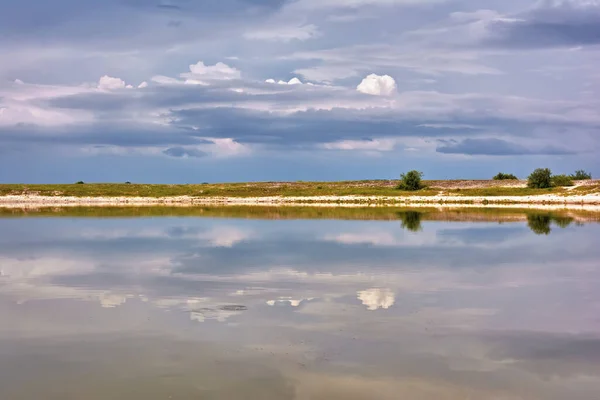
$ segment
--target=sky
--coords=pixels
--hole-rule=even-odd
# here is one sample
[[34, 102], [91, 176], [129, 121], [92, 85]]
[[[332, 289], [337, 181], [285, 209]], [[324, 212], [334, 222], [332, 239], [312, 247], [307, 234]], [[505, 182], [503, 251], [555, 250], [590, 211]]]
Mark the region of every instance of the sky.
[[0, 183], [125, 182], [172, 183], [295, 180], [389, 179], [413, 168], [424, 172], [426, 178], [488, 178], [501, 171], [524, 178], [536, 167], [550, 167], [554, 173], [571, 173], [580, 168], [600, 176], [600, 0], [230, 0], [208, 1], [178, 0], [0, 0]]

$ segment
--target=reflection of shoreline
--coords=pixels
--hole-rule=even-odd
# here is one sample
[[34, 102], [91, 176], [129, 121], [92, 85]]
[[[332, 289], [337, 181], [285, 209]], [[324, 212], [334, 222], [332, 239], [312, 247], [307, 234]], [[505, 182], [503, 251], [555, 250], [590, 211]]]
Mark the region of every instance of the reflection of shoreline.
[[309, 206], [327, 206], [338, 205], [353, 206], [378, 205], [406, 206], [421, 205], [429, 206], [441, 204], [456, 205], [466, 207], [480, 206], [489, 204], [515, 206], [531, 205], [540, 206], [554, 205], [563, 208], [587, 208], [600, 211], [600, 195], [596, 194], [562, 196], [553, 194], [526, 196], [455, 196], [445, 195], [423, 196], [412, 195], [402, 196], [325, 196], [301, 197], [285, 196], [257, 197], [192, 197], [188, 196], [162, 197], [79, 197], [59, 196], [13, 195], [0, 196], [0, 207], [54, 207], [81, 206], [158, 206], [162, 205], [171, 206], [210, 206], [223, 205], [252, 206], [263, 205], [267, 206], [282, 205]]
[[205, 207], [201, 206], [191, 207], [163, 206], [154, 207], [150, 206], [142, 207], [131, 206], [127, 207], [83, 207], [79, 206], [63, 207], [44, 207], [0, 208], [0, 218], [23, 217], [72, 217], [91, 218], [95, 217], [112, 218], [159, 217], [186, 217], [278, 220], [295, 219], [320, 220], [320, 219], [389, 221], [400, 220], [403, 227], [410, 230], [419, 231], [421, 221], [472, 222], [529, 222], [531, 214], [550, 214], [552, 218], [567, 219], [575, 223], [600, 222], [600, 211], [591, 211], [585, 208], [541, 207], [473, 207], [465, 208], [460, 206], [394, 207], [389, 206], [367, 207], [339, 207], [335, 206], [323, 207], [273, 206], [219, 206]]

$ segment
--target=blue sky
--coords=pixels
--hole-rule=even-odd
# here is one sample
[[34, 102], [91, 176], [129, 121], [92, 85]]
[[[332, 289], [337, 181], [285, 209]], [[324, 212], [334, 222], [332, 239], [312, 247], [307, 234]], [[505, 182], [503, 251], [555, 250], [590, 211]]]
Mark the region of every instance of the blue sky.
[[428, 178], [487, 178], [501, 170], [525, 177], [535, 167], [551, 167], [555, 173], [569, 173], [581, 168], [600, 176], [600, 0], [223, 0], [217, 1], [167, 0], [21, 0], [0, 0], [0, 182], [136, 181], [180, 183], [259, 180], [317, 180], [391, 178], [408, 169], [421, 169]]

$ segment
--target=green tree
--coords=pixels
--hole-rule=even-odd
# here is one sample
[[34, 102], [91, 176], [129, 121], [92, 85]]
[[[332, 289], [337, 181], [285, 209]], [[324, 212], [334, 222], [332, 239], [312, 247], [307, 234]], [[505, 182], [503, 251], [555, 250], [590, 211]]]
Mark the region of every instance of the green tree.
[[588, 180], [592, 179], [592, 175], [589, 173], [583, 170], [578, 170], [570, 177], [574, 180]]
[[398, 184], [398, 189], [405, 190], [415, 191], [422, 188], [422, 179], [423, 173], [415, 170], [413, 170], [401, 175], [401, 181], [399, 185]]
[[500, 172], [495, 177], [494, 175], [493, 180], [519, 180], [517, 179], [519, 178], [512, 174], [508, 174]]
[[553, 186], [572, 186], [574, 185], [572, 177], [567, 175], [556, 175], [552, 177], [552, 182]]
[[550, 169], [546, 168], [538, 168], [531, 173], [528, 178], [528, 188], [548, 188], [552, 187], [552, 174]]

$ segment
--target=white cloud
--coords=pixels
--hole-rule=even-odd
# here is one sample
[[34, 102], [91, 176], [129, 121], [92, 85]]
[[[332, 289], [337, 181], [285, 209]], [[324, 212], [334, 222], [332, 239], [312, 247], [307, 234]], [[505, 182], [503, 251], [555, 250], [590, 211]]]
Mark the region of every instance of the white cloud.
[[397, 93], [397, 87], [396, 83], [394, 79], [388, 75], [379, 76], [375, 74], [371, 74], [362, 80], [362, 82], [357, 86], [357, 90], [362, 93], [373, 95], [382, 96], [390, 96]]
[[138, 85], [138, 89], [139, 87], [140, 89], [148, 87], [148, 83], [145, 81], [139, 84], [141, 85]]
[[221, 62], [219, 62], [212, 66], [206, 65], [201, 61], [197, 63], [189, 66], [190, 72], [188, 73], [183, 73], [179, 76], [186, 79], [185, 83], [192, 84], [199, 84], [206, 85], [209, 81], [220, 80], [233, 80], [241, 78], [241, 72], [235, 68]]
[[159, 84], [166, 85], [180, 84], [183, 82], [179, 80], [171, 77], [160, 75], [156, 75], [158, 76], [152, 76], [151, 81]]
[[313, 300], [315, 298], [299, 299], [294, 299], [291, 297], [280, 297], [279, 299], [275, 300], [269, 300], [265, 303], [270, 306], [283, 305], [289, 305], [292, 307], [298, 307], [303, 303], [301, 302]]
[[367, 306], [368, 310], [373, 311], [380, 309], [388, 309], [395, 304], [395, 296], [393, 292], [389, 289], [378, 288], [374, 288], [363, 291], [359, 291], [357, 294], [357, 298], [362, 301], [363, 305]]
[[292, 40], [300, 40], [302, 41], [319, 37], [320, 33], [317, 26], [310, 24], [298, 26], [294, 26], [286, 24], [281, 26], [269, 27], [263, 29], [247, 32], [243, 35], [247, 39], [258, 40], [279, 41], [288, 42]]
[[287, 81], [280, 80], [276, 82], [274, 79], [268, 79], [264, 82], [272, 84], [276, 83], [282, 85], [301, 85], [303, 84], [301, 80], [296, 77], [293, 78], [286, 82]]
[[372, 140], [345, 140], [329, 143], [324, 144], [323, 147], [330, 150], [346, 150], [350, 151], [354, 150], [369, 151], [393, 151], [397, 143], [397, 139], [374, 139]]
[[251, 152], [250, 147], [240, 143], [231, 138], [203, 138], [214, 142], [207, 149], [211, 152], [216, 156], [226, 157], [233, 156], [237, 156], [247, 154]]
[[100, 89], [106, 90], [121, 89], [126, 87], [126, 84], [122, 79], [108, 76], [109, 75], [105, 75], [100, 78], [97, 87]]

